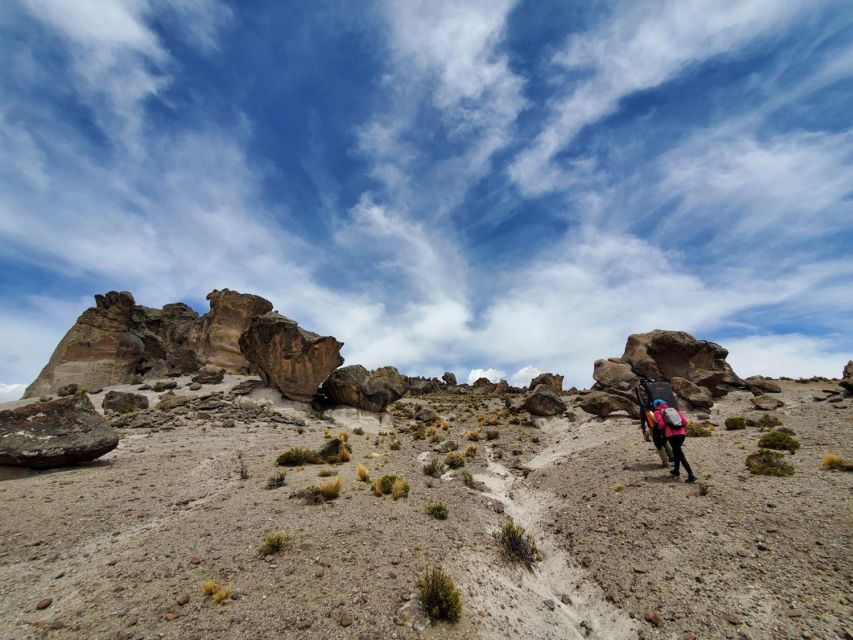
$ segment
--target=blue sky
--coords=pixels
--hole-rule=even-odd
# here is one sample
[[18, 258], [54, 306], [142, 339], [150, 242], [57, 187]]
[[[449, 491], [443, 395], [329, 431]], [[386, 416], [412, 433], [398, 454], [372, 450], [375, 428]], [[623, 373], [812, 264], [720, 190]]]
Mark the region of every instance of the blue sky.
[[47, 360], [53, 347], [98, 291], [131, 290], [140, 304], [155, 306], [181, 300], [204, 312], [206, 292], [223, 287], [259, 293], [307, 328], [343, 339], [347, 363], [392, 364], [409, 374], [506, 377], [522, 385], [538, 370], [564, 373], [568, 384], [589, 385], [594, 359], [621, 354], [627, 334], [659, 328], [680, 329], [722, 343], [740, 375], [837, 375], [853, 353], [853, 7], [849, 2], [759, 0], [587, 2], [533, 0], [225, 3], [218, 0], [11, 0], [0, 12], [0, 248], [0, 397], [14, 398]]

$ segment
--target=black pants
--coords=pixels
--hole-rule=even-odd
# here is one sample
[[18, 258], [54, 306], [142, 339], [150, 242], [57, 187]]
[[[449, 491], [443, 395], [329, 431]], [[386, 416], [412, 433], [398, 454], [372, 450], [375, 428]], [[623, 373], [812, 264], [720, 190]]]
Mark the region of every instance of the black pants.
[[679, 475], [679, 467], [682, 463], [687, 472], [689, 477], [693, 475], [691, 468], [683, 452], [682, 447], [686, 436], [682, 435], [673, 435], [667, 439], [671, 446], [673, 451], [674, 463], [673, 471], [675, 475]]
[[666, 443], [666, 438], [662, 429], [652, 428], [651, 431], [651, 435], [654, 446], [658, 449], [662, 448]]

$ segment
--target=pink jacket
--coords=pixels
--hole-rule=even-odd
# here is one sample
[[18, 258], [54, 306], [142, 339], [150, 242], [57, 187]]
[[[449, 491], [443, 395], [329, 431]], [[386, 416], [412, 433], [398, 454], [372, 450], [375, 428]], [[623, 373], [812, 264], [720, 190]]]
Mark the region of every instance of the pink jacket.
[[663, 410], [669, 406], [665, 403], [661, 403], [654, 412], [654, 416], [659, 428], [664, 429], [664, 435], [668, 438], [672, 436], [683, 435], [687, 436], [685, 427], [689, 423], [685, 415], [682, 411], [678, 410], [678, 413], [681, 418], [682, 424], [681, 428], [675, 428], [666, 423], [663, 417]]

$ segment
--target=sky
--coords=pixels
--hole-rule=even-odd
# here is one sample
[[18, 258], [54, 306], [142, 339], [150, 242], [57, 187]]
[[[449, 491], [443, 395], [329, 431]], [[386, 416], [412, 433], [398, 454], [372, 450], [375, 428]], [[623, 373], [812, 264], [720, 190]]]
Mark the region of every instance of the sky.
[[470, 382], [481, 375], [523, 386], [541, 370], [562, 373], [567, 385], [589, 386], [595, 359], [621, 355], [628, 334], [658, 329], [683, 330], [725, 346], [738, 375], [839, 376], [853, 346], [853, 2], [801, 0], [608, 1], [536, 0], [225, 2], [218, 0], [8, 0], [0, 5], [0, 256], [0, 400], [18, 397], [95, 293], [126, 289], [147, 307], [182, 301], [204, 313], [208, 291], [225, 287], [262, 295], [305, 328], [343, 340], [346, 364], [391, 365], [410, 375], [440, 375], [445, 369]]

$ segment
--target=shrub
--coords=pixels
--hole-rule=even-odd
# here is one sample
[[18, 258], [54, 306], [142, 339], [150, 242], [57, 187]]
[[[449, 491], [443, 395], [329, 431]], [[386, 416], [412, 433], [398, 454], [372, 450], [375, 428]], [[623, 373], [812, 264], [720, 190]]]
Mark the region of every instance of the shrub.
[[232, 589], [230, 585], [219, 585], [212, 580], [206, 580], [202, 586], [202, 592], [207, 596], [212, 596], [214, 600], [219, 605], [232, 595]]
[[333, 480], [319, 484], [316, 487], [317, 491], [322, 495], [325, 501], [336, 499], [339, 496], [342, 482], [340, 476], [338, 476]]
[[206, 580], [202, 585], [202, 594], [209, 596], [214, 594], [218, 588], [216, 584], [213, 580]]
[[318, 473], [318, 477], [330, 477], [337, 474], [333, 469], [323, 469]]
[[772, 431], [763, 435], [758, 442], [758, 446], [765, 449], [784, 450], [790, 451], [793, 455], [801, 445], [797, 440], [788, 434], [777, 431]]
[[364, 482], [369, 482], [369, 472], [367, 468], [362, 464], [358, 464], [356, 468], [356, 472], [360, 480]]
[[424, 610], [431, 620], [444, 620], [455, 623], [459, 618], [462, 608], [460, 595], [450, 578], [439, 568], [427, 569], [425, 574], [418, 582], [419, 595]]
[[466, 457], [473, 457], [476, 455], [478, 448], [476, 445], [470, 444], [466, 447], [465, 456]]
[[478, 432], [467, 431], [465, 434], [465, 439], [469, 441], [476, 442], [480, 440], [480, 433]]
[[427, 504], [426, 510], [429, 515], [435, 519], [442, 520], [447, 520], [448, 511], [446, 506], [442, 501]]
[[365, 433], [364, 432], [363, 428], [359, 427], [357, 427], [353, 429], [353, 433], [357, 435], [362, 435]]
[[794, 474], [794, 467], [784, 459], [784, 454], [775, 451], [762, 449], [747, 456], [746, 461], [746, 465], [752, 475], [789, 476]]
[[306, 464], [320, 464], [324, 461], [314, 452], [306, 449], [298, 448], [292, 448], [279, 455], [275, 462], [279, 466], [300, 466]]
[[442, 474], [444, 469], [444, 465], [440, 459], [436, 457], [432, 457], [422, 468], [424, 474], [433, 477], [440, 477]]
[[620, 482], [619, 482], [614, 485], [613, 489], [617, 492], [621, 492], [624, 488], [624, 484]]
[[461, 473], [461, 477], [464, 485], [469, 488], [476, 489], [477, 485], [470, 471], [464, 468]]
[[708, 423], [689, 423], [686, 428], [687, 436], [690, 437], [708, 437], [712, 435], [712, 426]]
[[780, 426], [782, 425], [782, 421], [777, 417], [766, 413], [756, 420], [749, 419], [747, 422], [749, 426], [765, 429], [769, 429]]
[[532, 571], [533, 564], [541, 559], [541, 555], [532, 537], [519, 525], [515, 525], [511, 518], [495, 536], [501, 545], [505, 555], [511, 562], [517, 562], [523, 564], [527, 569]]
[[490, 441], [495, 440], [499, 438], [499, 432], [496, 430], [487, 430], [486, 433], [486, 439]]
[[286, 477], [284, 473], [279, 472], [268, 479], [266, 485], [266, 489], [270, 490], [279, 488], [285, 485], [285, 479]]
[[392, 487], [391, 493], [393, 500], [396, 500], [403, 497], [407, 497], [409, 492], [409, 486], [403, 477], [397, 476], [394, 481]]
[[289, 547], [291, 540], [290, 536], [280, 531], [279, 533], [271, 534], [264, 536], [263, 541], [258, 550], [259, 555], [263, 557], [277, 553]]
[[821, 457], [821, 463], [824, 469], [829, 470], [853, 471], [853, 463], [846, 461], [842, 456], [835, 454], [827, 454]]
[[389, 448], [389, 449], [394, 450], [399, 450], [401, 446], [401, 441], [396, 439], [390, 443]]
[[725, 420], [725, 430], [740, 430], [745, 429], [746, 425], [746, 420], [742, 417], [730, 417]]
[[455, 469], [463, 467], [465, 464], [465, 458], [461, 453], [451, 452], [446, 455], [444, 463], [451, 469]]

